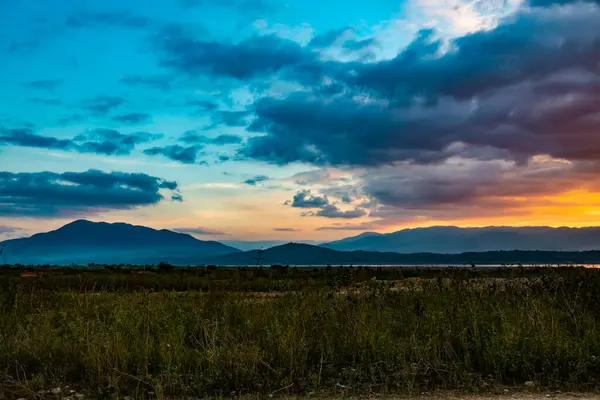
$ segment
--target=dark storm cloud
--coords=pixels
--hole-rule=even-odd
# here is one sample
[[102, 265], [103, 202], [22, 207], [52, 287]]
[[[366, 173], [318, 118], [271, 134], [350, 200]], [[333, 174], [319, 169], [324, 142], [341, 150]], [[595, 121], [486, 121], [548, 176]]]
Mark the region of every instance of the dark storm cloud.
[[161, 63], [165, 66], [191, 76], [207, 75], [226, 77], [242, 80], [268, 76], [276, 73], [287, 67], [303, 63], [311, 63], [315, 57], [297, 43], [274, 35], [255, 36], [237, 43], [226, 43], [197, 39], [187, 35], [181, 27], [172, 26], [161, 31], [156, 40], [156, 45], [161, 54]]
[[296, 208], [318, 208], [326, 206], [329, 204], [329, 199], [324, 196], [313, 195], [310, 190], [303, 190], [298, 192], [295, 194], [291, 203], [291, 207]]
[[146, 113], [127, 113], [129, 114], [124, 114], [113, 117], [113, 121], [132, 125], [149, 122], [151, 120], [151, 116]]
[[269, 176], [260, 175], [246, 180], [242, 183], [244, 184], [252, 186], [256, 186], [257, 184], [263, 182], [268, 181], [272, 178], [267, 177]]
[[469, 99], [512, 84], [548, 76], [558, 71], [573, 68], [597, 72], [597, 64], [600, 60], [600, 31], [588, 27], [598, 25], [599, 9], [583, 6], [569, 12], [539, 9], [521, 12], [511, 19], [505, 20], [493, 30], [480, 31], [454, 40], [455, 50], [448, 52], [441, 57], [435, 57], [442, 49], [443, 41], [434, 39], [434, 31], [425, 31], [394, 59], [361, 66], [348, 80], [352, 84], [371, 89], [386, 97], [405, 101], [413, 96], [421, 96], [434, 102], [441, 96], [451, 96], [458, 99]]
[[178, 145], [171, 145], [163, 147], [154, 147], [144, 150], [145, 155], [154, 156], [161, 155], [169, 159], [185, 164], [204, 164], [207, 162], [198, 162], [198, 156], [202, 155], [203, 145], [198, 145], [188, 146], [186, 147]]
[[597, 104], [600, 100], [600, 30], [588, 29], [600, 21], [600, 8], [580, 4], [567, 12], [560, 9], [526, 9], [492, 30], [479, 32], [457, 39], [454, 44], [457, 48], [439, 56], [441, 44], [424, 33], [393, 60], [364, 64], [349, 63], [349, 73], [336, 75], [348, 89], [343, 95], [331, 97], [319, 91], [294, 93], [284, 98], [261, 98], [255, 104], [256, 118], [247, 130], [267, 134], [249, 139], [239, 156], [279, 164], [296, 162], [338, 166], [376, 166], [406, 161], [419, 164], [436, 164], [453, 157], [477, 159], [508, 159], [522, 163], [535, 154], [583, 160], [596, 159], [600, 153], [600, 138], [596, 133], [600, 126]]
[[[349, 97], [326, 101], [305, 93], [298, 93], [281, 100], [269, 98], [260, 99], [256, 105], [256, 119], [248, 129], [256, 132], [267, 131], [269, 135], [250, 138], [247, 146], [239, 151], [243, 157], [257, 159], [279, 164], [286, 164], [297, 161], [321, 165], [375, 165], [389, 163], [404, 159], [414, 159], [423, 162], [435, 162], [444, 157], [440, 152], [449, 144], [458, 139], [457, 133], [447, 129], [463, 121], [464, 115], [452, 115], [446, 110], [434, 110], [430, 112], [431, 119], [414, 118], [407, 112], [405, 116], [380, 104], [362, 104]], [[447, 117], [441, 123], [439, 117]]]
[[177, 183], [144, 174], [134, 174], [118, 172], [108, 173], [96, 170], [90, 170], [80, 173], [74, 172], [56, 173], [52, 172], [22, 173], [0, 172], [0, 215], [7, 217], [65, 217], [88, 214], [109, 210], [124, 210], [157, 204], [165, 198], [160, 191], [165, 190], [177, 194], [178, 188]]
[[32, 130], [28, 129], [0, 129], [0, 146], [7, 145], [26, 147], [43, 148], [51, 150], [76, 151], [82, 153], [93, 153], [107, 155], [127, 155], [131, 153], [138, 144], [146, 143], [160, 138], [162, 135], [140, 132], [129, 134], [123, 134], [115, 130], [109, 129], [96, 129], [88, 131], [71, 139], [60, 139], [53, 137], [39, 135]]
[[226, 235], [226, 233], [221, 231], [202, 227], [199, 227], [195, 228], [178, 228], [172, 229], [177, 232], [184, 233], [192, 235], [206, 235], [219, 236]]
[[110, 27], [137, 28], [145, 28], [150, 25], [150, 21], [144, 17], [125, 12], [89, 12], [87, 13], [80, 13], [70, 16], [65, 23], [68, 27], [75, 28], [91, 28], [107, 26]]
[[105, 114], [122, 105], [125, 101], [123, 98], [114, 96], [96, 96], [98, 97], [91, 98], [84, 101], [82, 107], [84, 109], [95, 114]]
[[166, 91], [170, 89], [172, 83], [173, 77], [168, 75], [144, 76], [132, 75], [120, 79], [120, 82], [123, 84], [134, 87], [144, 87]]
[[43, 80], [38, 80], [30, 81], [22, 83], [22, 86], [26, 88], [31, 89], [50, 91], [54, 90], [62, 81], [55, 79], [45, 79]]

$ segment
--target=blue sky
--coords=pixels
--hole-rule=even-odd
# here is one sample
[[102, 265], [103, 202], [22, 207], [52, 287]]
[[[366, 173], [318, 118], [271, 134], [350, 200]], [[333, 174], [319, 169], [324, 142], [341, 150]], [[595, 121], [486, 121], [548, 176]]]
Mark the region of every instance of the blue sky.
[[593, 105], [600, 95], [598, 8], [597, 2], [494, 0], [373, 0], [369, 2], [268, 0], [86, 1], [0, 1], [0, 237], [14, 237], [55, 228], [75, 218], [128, 222], [192, 232], [199, 237], [217, 239], [332, 239], [369, 230], [388, 232], [406, 227], [446, 224], [477, 226], [493, 224], [582, 226], [597, 223], [596, 145], [600, 151], [598, 110]]

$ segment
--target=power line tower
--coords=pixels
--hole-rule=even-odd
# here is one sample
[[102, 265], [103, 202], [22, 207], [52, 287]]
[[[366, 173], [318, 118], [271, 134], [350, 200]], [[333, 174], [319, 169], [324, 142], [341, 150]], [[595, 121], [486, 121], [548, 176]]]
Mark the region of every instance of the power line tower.
[[264, 259], [263, 255], [264, 251], [262, 248], [257, 250], [257, 255], [255, 259], [256, 261], [256, 265], [258, 266], [262, 266], [262, 262]]

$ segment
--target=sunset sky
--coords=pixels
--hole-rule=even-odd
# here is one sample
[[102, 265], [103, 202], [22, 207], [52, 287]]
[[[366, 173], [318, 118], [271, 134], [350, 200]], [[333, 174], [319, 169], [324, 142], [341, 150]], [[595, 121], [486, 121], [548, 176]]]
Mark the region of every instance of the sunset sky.
[[191, 233], [202, 239], [229, 240], [331, 240], [367, 231], [390, 232], [414, 226], [450, 225], [465, 226], [509, 225], [600, 226], [600, 2], [575, 2], [567, 0], [169, 0], [0, 0], [0, 240], [54, 229], [72, 220], [119, 221]]

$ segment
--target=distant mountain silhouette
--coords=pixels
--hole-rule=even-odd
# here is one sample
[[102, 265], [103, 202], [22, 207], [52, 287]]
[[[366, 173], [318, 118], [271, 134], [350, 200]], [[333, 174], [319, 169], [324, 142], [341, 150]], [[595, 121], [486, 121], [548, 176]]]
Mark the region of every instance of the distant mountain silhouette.
[[159, 230], [122, 223], [97, 223], [84, 220], [78, 220], [50, 232], [37, 234], [27, 238], [8, 240], [0, 243], [8, 262], [15, 263], [43, 264], [48, 263], [63, 265], [73, 263], [129, 263], [136, 264], [157, 263], [163, 261], [179, 264], [189, 264], [200, 263], [206, 257], [240, 251], [238, 249], [213, 241], [200, 241], [189, 235], [166, 230]]
[[578, 252], [524, 251], [469, 252], [460, 254], [442, 254], [426, 253], [404, 254], [389, 252], [354, 251], [350, 252], [338, 251], [322, 247], [305, 244], [291, 243], [274, 247], [261, 252], [253, 251], [241, 252], [212, 257], [207, 260], [207, 264], [237, 266], [251, 266], [257, 264], [257, 258], [260, 254], [260, 265], [271, 265], [275, 264], [286, 265], [386, 265], [460, 265], [520, 264], [591, 264], [600, 263], [600, 251]]
[[[243, 251], [255, 250], [260, 249], [265, 249], [286, 244], [290, 241], [280, 240], [274, 240], [254, 241], [232, 240], [222, 240], [221, 243], [234, 247]], [[304, 240], [300, 242], [302, 243], [318, 245], [319, 242], [315, 241], [308, 240]]]
[[451, 226], [409, 229], [387, 234], [367, 233], [354, 237], [328, 243], [321, 246], [337, 250], [350, 251], [357, 250], [408, 253], [430, 252], [435, 253], [453, 253], [494, 251], [507, 250], [574, 251], [584, 251], [600, 249], [600, 227], [579, 228], [521, 227], [502, 227], [460, 228]]

